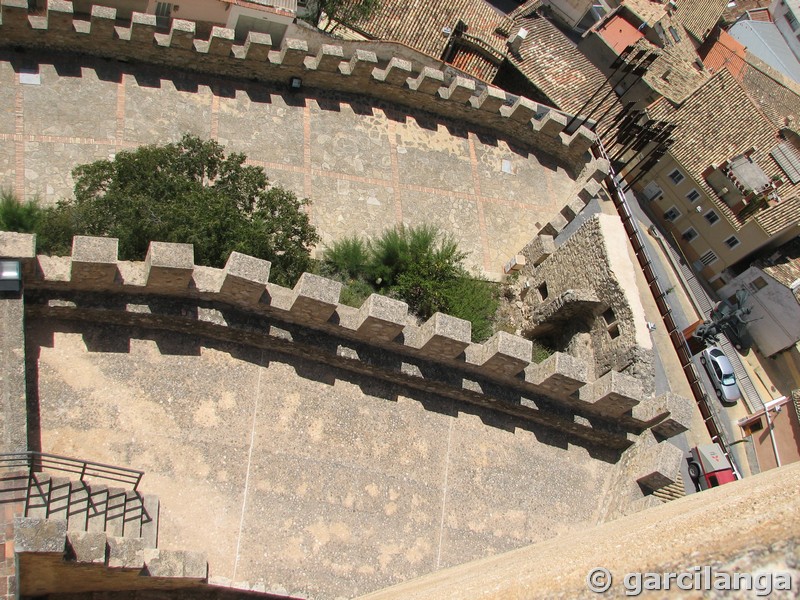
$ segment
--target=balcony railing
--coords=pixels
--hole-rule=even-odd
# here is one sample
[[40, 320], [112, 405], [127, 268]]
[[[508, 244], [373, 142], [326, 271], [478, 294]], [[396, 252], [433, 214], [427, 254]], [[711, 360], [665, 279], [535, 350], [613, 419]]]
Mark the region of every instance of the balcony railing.
[[60, 455], [29, 451], [21, 453], [0, 454], [0, 468], [13, 469], [27, 469], [30, 474], [46, 471], [55, 471], [77, 475], [81, 481], [88, 479], [100, 479], [129, 485], [136, 491], [144, 472], [139, 470], [72, 458]]

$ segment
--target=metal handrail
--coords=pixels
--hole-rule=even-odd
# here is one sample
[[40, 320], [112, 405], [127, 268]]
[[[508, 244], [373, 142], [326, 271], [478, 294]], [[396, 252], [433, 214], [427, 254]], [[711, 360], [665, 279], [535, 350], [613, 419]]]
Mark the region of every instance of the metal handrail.
[[52, 454], [33, 451], [28, 452], [0, 454], [0, 468], [27, 468], [30, 474], [44, 470], [53, 470], [80, 475], [81, 482], [87, 477], [103, 479], [132, 485], [136, 491], [145, 472], [139, 470]]

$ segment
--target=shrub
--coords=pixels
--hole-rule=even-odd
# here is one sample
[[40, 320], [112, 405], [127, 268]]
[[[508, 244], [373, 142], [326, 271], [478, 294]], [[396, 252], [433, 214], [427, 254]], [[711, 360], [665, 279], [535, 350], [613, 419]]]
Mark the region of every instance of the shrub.
[[19, 202], [13, 194], [7, 190], [0, 190], [0, 230], [10, 231], [24, 233], [32, 233], [36, 231], [45, 211], [39, 206], [38, 202], [34, 200], [30, 200], [26, 202]]

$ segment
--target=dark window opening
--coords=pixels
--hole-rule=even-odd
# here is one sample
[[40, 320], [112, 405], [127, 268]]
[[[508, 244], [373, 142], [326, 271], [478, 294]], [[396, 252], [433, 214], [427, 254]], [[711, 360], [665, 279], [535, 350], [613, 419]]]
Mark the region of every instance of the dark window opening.
[[546, 282], [543, 282], [537, 289], [540, 296], [541, 300], [543, 300], [547, 299], [548, 295], [548, 290]]

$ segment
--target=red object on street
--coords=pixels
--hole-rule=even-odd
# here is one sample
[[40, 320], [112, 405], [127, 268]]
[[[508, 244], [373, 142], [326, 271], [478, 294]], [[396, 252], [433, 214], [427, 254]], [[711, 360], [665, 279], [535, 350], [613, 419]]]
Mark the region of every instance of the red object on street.
[[690, 450], [691, 456], [689, 460], [689, 475], [700, 485], [701, 489], [707, 489], [728, 483], [736, 480], [732, 465], [717, 443], [695, 447]]

